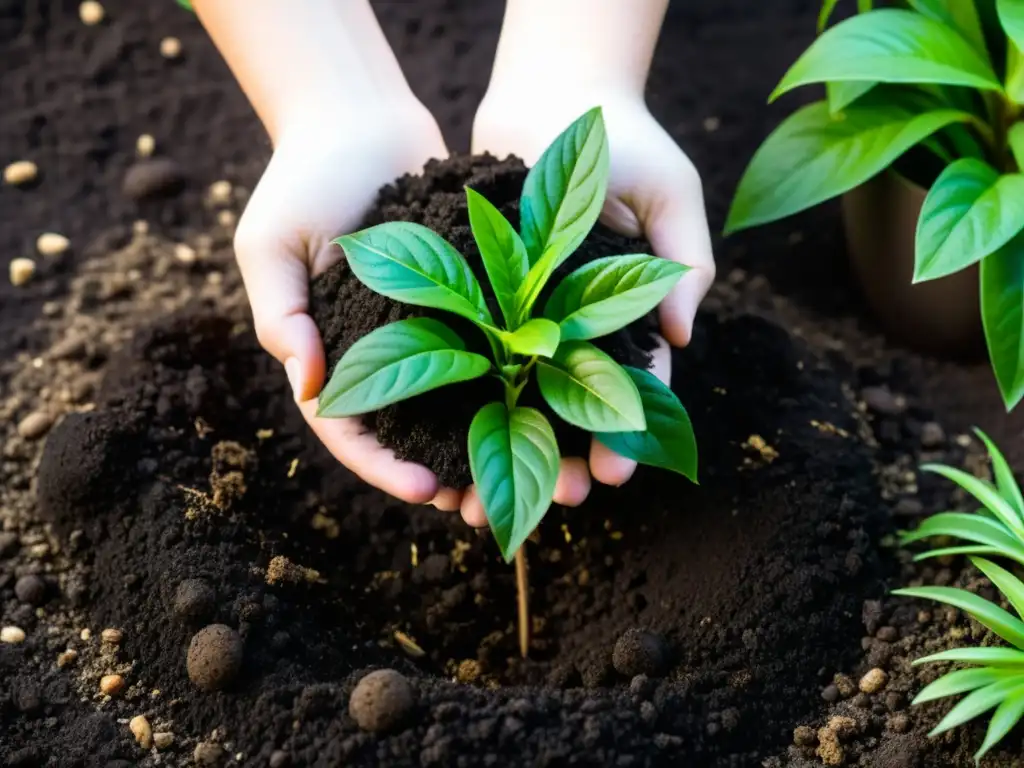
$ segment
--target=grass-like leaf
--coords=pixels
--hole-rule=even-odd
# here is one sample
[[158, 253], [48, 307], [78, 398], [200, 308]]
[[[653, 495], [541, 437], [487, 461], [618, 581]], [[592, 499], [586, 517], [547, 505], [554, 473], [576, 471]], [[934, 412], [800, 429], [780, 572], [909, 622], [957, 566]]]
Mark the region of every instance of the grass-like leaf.
[[1002, 497], [1016, 510], [1020, 517], [1024, 522], [1024, 497], [1009, 465], [1002, 453], [991, 439], [981, 430], [976, 428], [974, 431], [985, 446], [991, 461], [997, 489]]
[[916, 666], [927, 663], [947, 661], [979, 665], [996, 668], [1001, 667], [1024, 668], [1024, 651], [1002, 647], [977, 647], [973, 648], [958, 648], [936, 653], [917, 659], [912, 663]]
[[954, 706], [928, 735], [933, 737], [969, 721], [989, 710], [994, 708], [1005, 699], [1007, 695], [1021, 688], [1024, 683], [1024, 676], [1014, 670], [1011, 677], [999, 680], [972, 692]]
[[950, 587], [933, 586], [929, 587], [906, 588], [895, 590], [893, 594], [929, 599], [961, 609], [999, 636], [1019, 649], [1024, 650], [1024, 623], [997, 605], [979, 596], [964, 590]]
[[1024, 584], [1015, 576], [1005, 569], [989, 560], [978, 557], [970, 557], [972, 564], [985, 574], [1005, 597], [1019, 615], [1024, 617]]
[[1004, 670], [993, 668], [983, 667], [958, 670], [949, 673], [939, 678], [925, 687], [914, 699], [912, 703], [916, 705], [959, 694], [972, 691], [1006, 678], [1009, 674]]
[[951, 536], [984, 546], [995, 548], [1024, 565], [1024, 543], [1003, 523], [999, 519], [973, 514], [954, 512], [944, 512], [932, 516], [924, 520], [914, 531], [901, 533], [901, 542], [906, 544], [932, 537]]
[[1009, 693], [993, 714], [982, 746], [974, 756], [975, 761], [979, 762], [983, 756], [995, 746], [1020, 720], [1024, 713], [1024, 680], [1021, 685]]
[[1017, 536], [1024, 540], [1024, 525], [1017, 513], [992, 485], [974, 476], [956, 468], [937, 464], [926, 464], [921, 467], [922, 471], [932, 472], [951, 480], [973, 496], [991, 512]]

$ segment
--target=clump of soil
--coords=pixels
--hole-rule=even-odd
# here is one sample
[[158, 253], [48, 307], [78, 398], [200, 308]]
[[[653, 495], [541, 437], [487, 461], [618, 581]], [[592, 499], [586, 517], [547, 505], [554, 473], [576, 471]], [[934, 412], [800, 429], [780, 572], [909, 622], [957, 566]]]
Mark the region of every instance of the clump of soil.
[[[421, 176], [406, 175], [381, 191], [379, 199], [366, 218], [366, 227], [388, 221], [409, 221], [425, 225], [452, 243], [466, 258], [479, 281], [494, 317], [501, 317], [470, 228], [464, 186], [470, 186], [494, 204], [517, 229], [519, 225], [518, 204], [527, 169], [514, 157], [502, 160], [486, 156], [458, 156], [428, 163]], [[501, 397], [500, 385], [489, 377], [446, 387], [365, 415], [364, 422], [377, 432], [379, 440], [400, 458], [423, 464], [434, 471], [444, 485], [459, 488], [471, 483], [466, 445], [469, 425], [478, 408]], [[450, 314], [402, 304], [374, 293], [357, 279], [343, 260], [312, 282], [310, 312], [322, 334], [330, 372], [349, 347], [372, 330], [403, 318], [433, 316], [455, 328], [471, 349], [490, 356], [482, 334], [467, 321]], [[648, 242], [623, 237], [598, 224], [577, 251], [557, 271], [538, 300], [538, 309], [565, 275], [593, 259], [619, 254], [652, 252]], [[653, 314], [593, 342], [621, 364], [648, 368], [656, 325]], [[549, 412], [563, 455], [586, 455], [588, 435], [553, 416], [532, 383], [523, 394], [522, 402]]]

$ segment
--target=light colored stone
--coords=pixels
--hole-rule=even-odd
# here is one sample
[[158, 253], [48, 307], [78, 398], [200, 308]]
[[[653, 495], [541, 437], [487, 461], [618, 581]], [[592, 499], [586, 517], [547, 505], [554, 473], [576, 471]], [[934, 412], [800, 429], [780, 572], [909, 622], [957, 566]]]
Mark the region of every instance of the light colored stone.
[[162, 39], [160, 43], [160, 52], [162, 56], [168, 59], [174, 59], [180, 56], [182, 51], [182, 46], [180, 40], [175, 37], [169, 36]]
[[10, 282], [15, 286], [20, 286], [26, 283], [31, 279], [35, 272], [35, 263], [32, 259], [26, 258], [16, 258], [10, 261], [9, 270], [9, 274]]
[[16, 161], [5, 167], [3, 176], [5, 183], [14, 186], [27, 184], [35, 180], [38, 174], [38, 167], [34, 162], [26, 160]]
[[888, 679], [887, 673], [879, 668], [873, 668], [866, 673], [859, 681], [859, 690], [868, 694], [874, 693], [882, 689], [885, 685]]
[[138, 715], [129, 720], [129, 728], [139, 745], [144, 749], [148, 750], [153, 745], [153, 735], [151, 726], [147, 718], [142, 715]]
[[173, 733], [167, 732], [158, 732], [153, 735], [153, 744], [158, 750], [162, 750], [166, 749], [172, 745], [174, 741], [174, 737]]
[[175, 245], [174, 254], [175, 257], [180, 263], [188, 265], [195, 263], [198, 257], [196, 251], [185, 243], [180, 243]]
[[91, 630], [87, 628], [83, 628], [80, 633], [80, 638], [83, 642], [87, 642], [92, 638]]
[[92, 26], [101, 22], [105, 16], [105, 12], [102, 5], [94, 0], [87, 0], [79, 5], [79, 11], [80, 19], [87, 25]]
[[27, 440], [35, 440], [41, 438], [47, 433], [52, 425], [52, 419], [48, 414], [38, 411], [29, 414], [18, 423], [17, 427], [17, 431], [20, 436]]
[[48, 232], [39, 236], [36, 243], [37, 249], [40, 254], [47, 256], [56, 256], [64, 253], [70, 247], [70, 242], [68, 238], [58, 233]]
[[101, 639], [104, 643], [115, 644], [120, 643], [123, 637], [121, 630], [113, 628], [106, 628], [101, 633]]
[[232, 210], [224, 209], [218, 212], [217, 216], [217, 220], [220, 225], [225, 228], [232, 228], [236, 223], [236, 215]]
[[115, 674], [102, 676], [99, 686], [100, 690], [104, 695], [111, 696], [115, 696], [123, 690], [125, 685], [124, 679], [121, 675]]
[[227, 204], [231, 202], [233, 189], [231, 183], [226, 180], [219, 180], [210, 185], [209, 191], [209, 198], [214, 204], [223, 205]]
[[153, 136], [149, 134], [143, 134], [138, 137], [136, 144], [136, 152], [139, 157], [146, 158], [152, 156], [155, 150], [155, 140]]
[[64, 668], [75, 662], [78, 656], [78, 652], [73, 649], [68, 649], [58, 655], [56, 664], [60, 668]]
[[26, 633], [21, 628], [14, 626], [5, 626], [0, 629], [0, 643], [13, 644], [19, 644], [25, 641], [26, 637]]

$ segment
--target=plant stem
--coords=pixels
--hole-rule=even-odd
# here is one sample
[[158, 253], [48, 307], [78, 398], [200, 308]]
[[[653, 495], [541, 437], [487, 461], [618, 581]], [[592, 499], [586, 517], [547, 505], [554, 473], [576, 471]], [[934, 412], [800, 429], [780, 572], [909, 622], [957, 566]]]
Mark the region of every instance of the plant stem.
[[515, 559], [517, 594], [519, 640], [521, 654], [524, 659], [528, 656], [530, 641], [529, 589], [527, 565], [525, 551], [525, 541], [516, 552]]

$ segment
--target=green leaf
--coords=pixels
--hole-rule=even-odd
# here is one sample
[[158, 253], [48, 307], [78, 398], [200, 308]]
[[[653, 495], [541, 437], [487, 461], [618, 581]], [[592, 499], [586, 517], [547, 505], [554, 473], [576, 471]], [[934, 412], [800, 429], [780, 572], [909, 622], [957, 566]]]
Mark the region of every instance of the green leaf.
[[1007, 36], [1018, 50], [1024, 50], [1024, 5], [1018, 0], [996, 0], [996, 8], [1000, 22]]
[[973, 496], [991, 512], [1020, 539], [1024, 539], [1024, 528], [1014, 509], [999, 494], [993, 486], [961, 470], [943, 465], [933, 464], [923, 464], [920, 470], [937, 474], [954, 482]]
[[480, 287], [464, 257], [448, 242], [425, 226], [408, 222], [387, 222], [332, 241], [344, 249], [350, 267], [357, 278], [373, 291], [396, 301], [453, 312], [477, 323], [493, 324]]
[[834, 115], [840, 112], [846, 107], [858, 99], [877, 85], [875, 82], [870, 81], [826, 82], [826, 94], [830, 112]]
[[605, 200], [609, 170], [608, 144], [601, 108], [595, 107], [573, 122], [544, 152], [529, 172], [524, 184], [520, 205], [522, 239], [526, 246], [531, 265], [536, 263], [544, 252], [556, 245], [561, 260], [569, 256], [582, 242], [598, 219]]
[[979, 545], [963, 545], [959, 546], [945, 547], [916, 554], [913, 559], [916, 563], [928, 559], [952, 556], [973, 555], [996, 556], [1010, 556], [1007, 552], [995, 547]]
[[1005, 245], [1024, 228], [1024, 174], [1000, 174], [986, 162], [965, 157], [949, 165], [938, 177], [926, 196], [917, 225], [915, 244], [915, 261], [913, 282], [917, 283], [950, 275], [977, 262]]
[[544, 416], [535, 409], [518, 407], [509, 412], [503, 403], [492, 403], [480, 409], [471, 423], [468, 440], [471, 474], [492, 531], [506, 561], [511, 561], [526, 538], [537, 526], [551, 505], [560, 465], [559, 451], [552, 427]]
[[817, 21], [817, 33], [820, 35], [825, 29], [838, 4], [838, 0], [823, 0], [819, 13]]
[[987, 90], [1001, 91], [1001, 85], [987, 60], [967, 41], [955, 31], [935, 20], [909, 10], [885, 8], [844, 20], [818, 37], [785, 75], [770, 97], [770, 101], [797, 87], [814, 83], [848, 81], [871, 81], [891, 83], [933, 83], [964, 86]]
[[330, 380], [320, 394], [317, 413], [319, 417], [333, 418], [360, 415], [446, 385], [481, 377], [491, 368], [490, 362], [483, 356], [465, 351], [463, 341], [442, 323], [428, 318], [411, 318], [378, 328], [355, 342], [336, 365]]
[[1019, 721], [1024, 714], [1024, 685], [1007, 695], [991, 718], [983, 744], [973, 757], [977, 763], [982, 757], [1004, 738]]
[[975, 427], [974, 432], [984, 444], [989, 455], [992, 466], [998, 492], [1018, 514], [1021, 520], [1024, 521], [1024, 497], [1010, 467], [1003, 454], [991, 439], [981, 430]]
[[1010, 648], [1000, 647], [975, 647], [973, 648], [957, 648], [933, 654], [914, 660], [913, 665], [917, 666], [928, 663], [946, 661], [964, 663], [994, 667], [1005, 667], [1024, 668], [1024, 652]]
[[919, 587], [894, 590], [893, 594], [934, 600], [961, 609], [999, 636], [1019, 649], [1024, 649], [1024, 622], [993, 603], [965, 590], [948, 587]]
[[476, 191], [467, 187], [466, 192], [470, 223], [474, 238], [480, 251], [483, 263], [507, 326], [515, 328], [517, 321], [516, 292], [525, 280], [529, 267], [529, 262], [525, 246], [514, 228], [497, 208]]
[[1019, 170], [1024, 170], [1024, 122], [1017, 122], [1011, 126], [1008, 132], [1007, 140], [1016, 163]]
[[678, 263], [648, 255], [636, 254], [600, 258], [590, 262], [571, 273], [557, 287], [548, 301], [543, 313], [545, 317], [560, 324], [563, 340], [584, 340], [606, 335], [644, 316], [664, 299], [689, 268]]
[[1024, 616], [1024, 584], [1011, 573], [995, 563], [984, 558], [971, 557], [970, 562], [984, 574], [1006, 598], [1019, 616]]
[[686, 411], [672, 390], [650, 372], [631, 367], [624, 367], [637, 387], [643, 406], [647, 427], [645, 431], [598, 433], [594, 436], [602, 443], [617, 453], [640, 463], [674, 471], [697, 483], [698, 450], [692, 424]]
[[643, 404], [636, 385], [624, 369], [598, 348], [585, 341], [570, 341], [561, 344], [551, 360], [538, 362], [538, 383], [544, 399], [554, 412], [569, 423], [592, 432], [627, 432], [647, 429]]
[[939, 678], [928, 685], [913, 699], [912, 704], [917, 705], [981, 688], [1008, 677], [1005, 670], [990, 668], [971, 668], [951, 672]]
[[995, 707], [1005, 699], [1008, 694], [1021, 687], [1024, 679], [1018, 671], [1014, 677], [999, 680], [971, 693], [953, 707], [934, 729], [929, 733], [929, 737], [933, 737], [965, 723]]
[[986, 45], [982, 24], [973, 0], [908, 0], [908, 4], [918, 12], [960, 33], [986, 61], [990, 62]]
[[916, 530], [900, 535], [901, 543], [907, 544], [927, 538], [942, 536], [954, 537], [999, 549], [1006, 552], [1008, 557], [1012, 557], [1024, 564], [1024, 544], [1009, 531], [1006, 527], [995, 520], [966, 513], [946, 512], [934, 515], [923, 521]]
[[1007, 411], [1012, 410], [1024, 396], [1024, 234], [1021, 234], [997, 251], [983, 259], [980, 266], [981, 314], [990, 361]]
[[528, 321], [512, 333], [505, 333], [502, 337], [513, 353], [528, 356], [551, 357], [555, 352], [560, 342], [560, 329], [557, 323], [550, 320], [538, 318]]
[[728, 216], [725, 231], [729, 233], [786, 217], [840, 195], [869, 180], [885, 169], [910, 148], [943, 127], [959, 121], [970, 121], [970, 114], [953, 110], [939, 110], [915, 114], [900, 106], [876, 103], [869, 94], [834, 117], [824, 101], [805, 106], [786, 119], [766, 140], [754, 155], [740, 182]]

